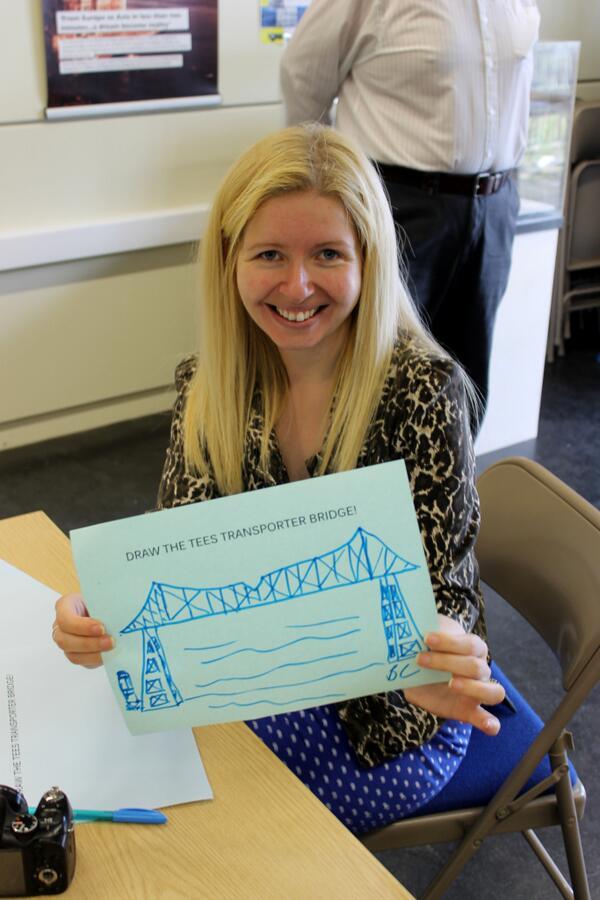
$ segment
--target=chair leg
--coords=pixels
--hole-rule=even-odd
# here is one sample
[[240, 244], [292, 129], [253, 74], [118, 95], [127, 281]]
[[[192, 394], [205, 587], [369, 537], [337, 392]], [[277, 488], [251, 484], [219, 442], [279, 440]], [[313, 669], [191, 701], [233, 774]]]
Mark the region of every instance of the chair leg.
[[[558, 783], [556, 789], [557, 803], [560, 816], [560, 821], [575, 900], [591, 900], [577, 814], [575, 806], [570, 778], [568, 771]], [[570, 746], [572, 740], [569, 734], [563, 732], [550, 750], [549, 755], [552, 767], [568, 764], [566, 746]]]
[[565, 339], [571, 339], [571, 311], [567, 308], [565, 317], [564, 334]]
[[[567, 711], [577, 708], [597, 682], [597, 667], [588, 664], [552, 716], [474, 823], [470, 826], [450, 859], [421, 895], [423, 900], [440, 900], [444, 892], [475, 853], [485, 838], [493, 832], [495, 823], [501, 818], [505, 818], [504, 812], [510, 811], [510, 806], [529, 776], [546, 752], [549, 737], [551, 742], [551, 764], [567, 765], [566, 748], [572, 737], [563, 731]], [[564, 821], [569, 831], [575, 823], [577, 837], [573, 840], [570, 833], [565, 839], [575, 897], [579, 900], [591, 900], [584, 866], [576, 814], [567, 766], [565, 777], [560, 779], [557, 785], [557, 797], [565, 813]], [[579, 846], [579, 860], [577, 860], [577, 842]], [[570, 852], [573, 860], [573, 870], [571, 864]]]
[[558, 346], [558, 356], [562, 358], [565, 356], [565, 322], [568, 315], [568, 311], [567, 313], [563, 306], [561, 310], [560, 321], [559, 337]]
[[542, 864], [565, 900], [574, 900], [574, 892], [562, 874], [560, 870], [542, 843], [533, 830], [528, 829], [522, 833], [527, 842]]
[[483, 838], [476, 836], [472, 841], [462, 843], [453, 853], [451, 858], [432, 880], [428, 885], [423, 893], [419, 895], [419, 900], [441, 900], [444, 894], [460, 873], [467, 863], [475, 854], [483, 842]]

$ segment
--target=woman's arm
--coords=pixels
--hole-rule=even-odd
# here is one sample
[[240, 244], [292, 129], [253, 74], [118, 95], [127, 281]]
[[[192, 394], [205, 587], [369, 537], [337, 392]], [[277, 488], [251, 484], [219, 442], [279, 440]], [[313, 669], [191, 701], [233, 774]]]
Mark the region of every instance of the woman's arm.
[[418, 658], [425, 668], [439, 668], [451, 673], [451, 684], [437, 684], [357, 698], [338, 704], [339, 715], [363, 765], [373, 766], [432, 739], [444, 718], [455, 718], [470, 722], [490, 734], [499, 729], [495, 717], [481, 708], [482, 703], [493, 705], [503, 699], [502, 688], [490, 681], [483, 606], [474, 551], [479, 522], [479, 505], [474, 483], [474, 461], [462, 374], [452, 359], [433, 359], [428, 352], [407, 344], [399, 350], [396, 374], [385, 395], [386, 403], [376, 427], [389, 443], [377, 461], [404, 458], [441, 628], [431, 636], [430, 649]]
[[469, 722], [489, 734], [495, 734], [500, 728], [497, 718], [482, 708], [481, 704], [493, 705], [502, 701], [504, 692], [501, 686], [490, 680], [483, 605], [474, 548], [479, 526], [479, 504], [475, 486], [474, 459], [463, 375], [452, 360], [423, 360], [415, 367], [408, 393], [414, 404], [412, 423], [398, 428], [399, 439], [407, 445], [404, 449], [414, 501], [438, 612], [440, 631], [426, 636], [429, 651], [421, 654], [417, 661], [424, 667], [451, 672], [449, 684], [438, 684], [409, 689], [404, 692], [408, 701], [436, 716]]

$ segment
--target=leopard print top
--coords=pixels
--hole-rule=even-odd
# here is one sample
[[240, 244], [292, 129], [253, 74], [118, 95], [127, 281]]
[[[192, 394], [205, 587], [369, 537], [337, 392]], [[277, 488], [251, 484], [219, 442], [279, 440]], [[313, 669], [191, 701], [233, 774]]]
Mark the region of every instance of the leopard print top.
[[[406, 464], [438, 612], [458, 620], [467, 631], [473, 631], [485, 639], [486, 634], [474, 547], [479, 523], [479, 505], [474, 483], [474, 459], [462, 380], [454, 361], [434, 357], [411, 340], [397, 340], [377, 411], [365, 440], [357, 464], [362, 467], [402, 458]], [[369, 768], [431, 739], [441, 723], [437, 717], [408, 702], [400, 690], [339, 702], [338, 713], [361, 764]], [[187, 470], [184, 460], [182, 432], [182, 415], [189, 384], [197, 366], [193, 356], [182, 361], [176, 371], [177, 394], [171, 429], [171, 436], [158, 496], [158, 508], [168, 508], [219, 497], [219, 490], [211, 474], [199, 477]], [[275, 434], [270, 435], [270, 459], [266, 469], [260, 465], [260, 438], [263, 422], [257, 393], [248, 431], [242, 468], [244, 490], [254, 490], [289, 482]], [[318, 455], [306, 463], [312, 476], [319, 461]]]

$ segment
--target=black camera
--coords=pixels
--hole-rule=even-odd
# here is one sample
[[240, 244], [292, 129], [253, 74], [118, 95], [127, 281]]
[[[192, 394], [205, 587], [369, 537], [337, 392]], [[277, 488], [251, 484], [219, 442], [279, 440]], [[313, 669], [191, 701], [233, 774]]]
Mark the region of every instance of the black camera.
[[34, 814], [29, 813], [27, 803], [22, 793], [10, 787], [0, 785], [0, 896], [19, 896], [61, 893], [66, 890], [73, 876], [75, 865], [75, 842], [72, 810], [68, 798], [59, 788], [53, 787], [43, 795]]

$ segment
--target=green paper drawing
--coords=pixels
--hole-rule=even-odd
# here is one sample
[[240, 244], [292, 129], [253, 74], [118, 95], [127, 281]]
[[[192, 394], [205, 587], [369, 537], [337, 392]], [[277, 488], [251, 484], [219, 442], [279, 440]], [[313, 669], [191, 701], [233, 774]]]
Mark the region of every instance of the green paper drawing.
[[[107, 671], [132, 733], [213, 722], [252, 718], [448, 678], [443, 674], [419, 669], [414, 659], [424, 647], [423, 635], [436, 627], [435, 608], [404, 465], [399, 461], [92, 527], [72, 533], [74, 553], [88, 605], [118, 638], [116, 649], [104, 657]], [[279, 559], [277, 567], [264, 565]]]

